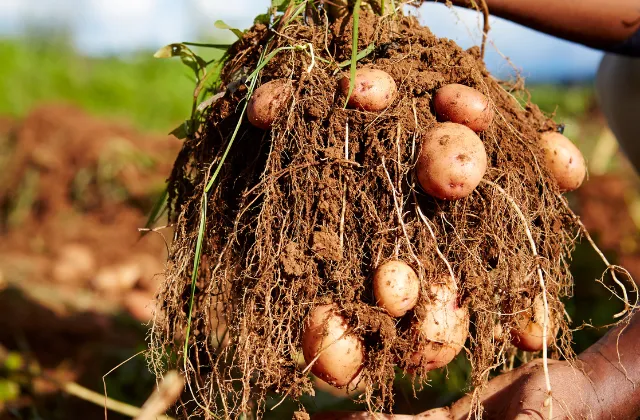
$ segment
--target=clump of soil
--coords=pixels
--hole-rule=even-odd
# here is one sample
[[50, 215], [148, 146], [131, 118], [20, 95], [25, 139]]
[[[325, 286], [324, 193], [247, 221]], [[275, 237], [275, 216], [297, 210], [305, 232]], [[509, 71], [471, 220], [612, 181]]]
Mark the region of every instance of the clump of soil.
[[[534, 297], [546, 292], [552, 321], [563, 331], [553, 347], [554, 353], [572, 357], [561, 299], [571, 295], [572, 278], [567, 265], [577, 233], [575, 220], [558, 188], [547, 171], [538, 141], [540, 132], [557, 128], [535, 105], [517, 101], [509, 86], [495, 79], [487, 72], [477, 47], [465, 51], [452, 41], [438, 38], [411, 17], [383, 18], [364, 13], [360, 19], [359, 51], [372, 44], [376, 50], [358, 61], [358, 66], [384, 70], [394, 78], [400, 92], [392, 105], [379, 114], [346, 109], [337, 85], [341, 71], [335, 64], [351, 58], [352, 21], [350, 17], [333, 22], [308, 23], [300, 19], [275, 31], [257, 23], [231, 49], [218, 87], [226, 94], [209, 108], [203, 130], [194, 138], [186, 140], [173, 168], [169, 193], [176, 229], [165, 283], [158, 296], [164, 304], [151, 336], [157, 355], [177, 353], [195, 398], [194, 414], [232, 417], [256, 409], [261, 415], [268, 391], [294, 398], [313, 391], [308, 371], [300, 362], [301, 336], [307, 314], [316, 305], [334, 301], [366, 348], [366, 360], [359, 383], [366, 389], [361, 398], [370, 410], [389, 410], [393, 402], [392, 386], [396, 366], [404, 367], [417, 339], [405, 327], [417, 313], [412, 310], [399, 322], [375, 306], [371, 284], [373, 269], [388, 259], [401, 259], [412, 266], [422, 282], [421, 302], [429, 302], [429, 283], [451, 267], [459, 289], [459, 304], [469, 307], [473, 328], [466, 347], [472, 363], [474, 387], [485, 383], [492, 368], [516, 351], [507, 340], [493, 338], [496, 323], [508, 332], [515, 324], [514, 314], [529, 308]], [[472, 87], [489, 97], [496, 116], [489, 129], [480, 134], [489, 158], [485, 181], [469, 197], [455, 201], [438, 201], [415, 187], [413, 169], [424, 133], [437, 123], [431, 100], [436, 89], [454, 82]], [[270, 131], [259, 130], [244, 120], [203, 206], [203, 192], [233, 135], [247, 91], [237, 77], [257, 67], [260, 56], [281, 46], [312, 44], [314, 55], [303, 49], [279, 51], [262, 70], [259, 84], [280, 78], [290, 79], [295, 89], [286, 109], [281, 112]], [[192, 281], [195, 246], [202, 215], [206, 220], [200, 268]], [[544, 291], [537, 269], [544, 273]], [[187, 354], [182, 351], [187, 333]]]

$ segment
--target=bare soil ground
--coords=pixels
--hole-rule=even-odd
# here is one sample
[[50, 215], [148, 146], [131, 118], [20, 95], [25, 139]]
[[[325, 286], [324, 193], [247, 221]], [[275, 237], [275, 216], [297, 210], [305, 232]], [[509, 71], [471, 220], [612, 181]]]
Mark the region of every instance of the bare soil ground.
[[[142, 237], [137, 229], [145, 225], [147, 214], [163, 187], [181, 142], [172, 137], [144, 135], [129, 128], [96, 119], [75, 108], [58, 105], [47, 105], [36, 109], [20, 122], [0, 118], [0, 242], [0, 352], [14, 351], [37, 362], [45, 372], [59, 379], [74, 380], [100, 393], [102, 388], [101, 376], [114, 366], [143, 348], [146, 329], [141, 323], [148, 321], [153, 297], [166, 256], [166, 245], [161, 235], [153, 233]], [[94, 418], [102, 416], [102, 409], [72, 398], [63, 398], [52, 386], [28, 389], [22, 381], [16, 380], [21, 386], [20, 398], [12, 403], [0, 403], [0, 417], [13, 418], [10, 413], [40, 411], [44, 418]], [[117, 383], [112, 391], [126, 400], [147, 394], [153, 381], [141, 356], [138, 361], [127, 365], [111, 379]]]

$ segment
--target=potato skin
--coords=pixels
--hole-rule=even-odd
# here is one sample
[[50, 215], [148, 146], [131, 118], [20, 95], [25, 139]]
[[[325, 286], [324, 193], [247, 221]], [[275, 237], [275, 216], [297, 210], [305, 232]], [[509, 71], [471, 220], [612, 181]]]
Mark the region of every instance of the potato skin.
[[424, 315], [421, 319], [415, 319], [411, 329], [418, 335], [421, 341], [418, 349], [410, 355], [409, 361], [405, 370], [412, 372], [421, 367], [427, 371], [440, 368], [450, 363], [462, 349], [469, 333], [469, 316], [468, 309], [464, 306], [458, 306], [455, 288], [453, 281], [448, 275], [444, 275], [439, 278], [438, 283], [431, 286], [432, 298], [430, 302], [422, 306], [421, 311]]
[[[533, 352], [539, 351], [543, 349], [544, 303], [540, 294], [534, 300], [532, 307], [525, 311], [517, 315], [516, 323], [518, 327], [511, 329], [511, 343], [516, 347], [524, 351]], [[552, 344], [558, 331], [553, 322], [553, 319], [550, 314], [547, 330], [547, 346]]]
[[438, 124], [428, 132], [423, 140], [415, 171], [419, 184], [426, 193], [442, 200], [456, 200], [470, 195], [477, 186], [486, 172], [487, 162], [487, 155], [483, 144], [479, 137], [469, 128], [457, 123], [446, 122]]
[[419, 296], [420, 284], [419, 280], [414, 270], [407, 264], [401, 261], [393, 260], [380, 265], [376, 270], [373, 277], [373, 287], [377, 305], [386, 310], [392, 317], [400, 317], [404, 315], [416, 305]]
[[448, 121], [464, 125], [476, 132], [480, 132], [486, 130], [492, 122], [494, 113], [486, 96], [480, 92], [468, 86], [457, 84], [450, 84], [438, 89], [434, 97], [434, 105], [437, 116], [440, 121]]
[[288, 79], [276, 79], [262, 85], [255, 90], [249, 101], [247, 108], [247, 116], [250, 123], [256, 127], [265, 130], [270, 129], [273, 123], [282, 109], [286, 104], [293, 92], [293, 87], [291, 83]]
[[[356, 71], [356, 78], [353, 92], [349, 98], [348, 105], [350, 107], [365, 111], [378, 112], [383, 110], [389, 106], [393, 101], [397, 92], [397, 87], [395, 82], [389, 74], [381, 70], [369, 68], [363, 68]], [[339, 85], [342, 93], [346, 97], [349, 91], [349, 77], [346, 75], [340, 80]]]
[[364, 360], [364, 347], [360, 338], [352, 334], [344, 334], [348, 329], [347, 323], [342, 316], [337, 313], [337, 306], [333, 304], [316, 306], [309, 315], [302, 338], [303, 355], [308, 365], [318, 356], [311, 369], [317, 377], [336, 387], [343, 387], [355, 382], [363, 366]]
[[547, 167], [551, 172], [561, 191], [572, 191], [580, 187], [586, 175], [586, 164], [584, 158], [578, 148], [565, 136], [557, 132], [546, 132], [541, 134], [540, 140], [540, 144], [545, 153], [545, 162]]

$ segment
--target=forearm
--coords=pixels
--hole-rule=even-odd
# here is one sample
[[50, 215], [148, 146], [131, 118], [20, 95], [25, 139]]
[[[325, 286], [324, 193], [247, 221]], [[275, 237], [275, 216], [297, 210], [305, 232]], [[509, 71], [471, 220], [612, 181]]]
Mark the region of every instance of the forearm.
[[612, 414], [612, 418], [634, 418], [640, 414], [640, 313], [636, 313], [628, 325], [622, 324], [612, 329], [600, 340], [580, 355], [579, 359], [584, 363], [585, 372], [593, 384], [593, 389], [602, 407]]
[[[491, 14], [502, 17], [551, 35], [599, 48], [608, 49], [625, 41], [640, 28], [640, 0], [485, 0]], [[472, 0], [453, 0], [453, 4], [465, 7], [473, 7]], [[475, 0], [475, 4], [480, 5], [482, 0]]]

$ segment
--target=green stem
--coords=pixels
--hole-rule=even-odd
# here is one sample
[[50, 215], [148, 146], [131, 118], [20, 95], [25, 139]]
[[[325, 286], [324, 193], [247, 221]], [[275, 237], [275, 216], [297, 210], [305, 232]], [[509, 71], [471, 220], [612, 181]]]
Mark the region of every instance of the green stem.
[[344, 107], [346, 108], [347, 105], [355, 86], [355, 82], [357, 59], [358, 46], [359, 28], [359, 16], [361, 0], [356, 0], [353, 11], [353, 20], [352, 43], [351, 61], [350, 72], [349, 90], [345, 102]]

